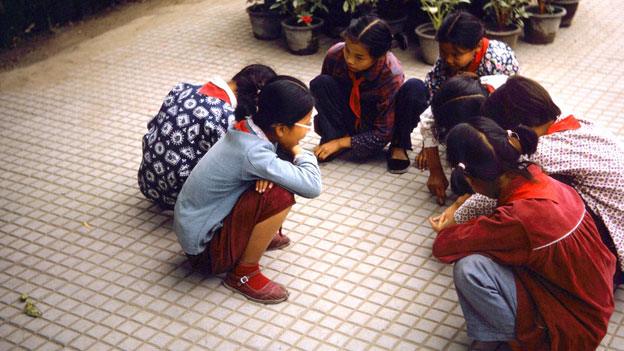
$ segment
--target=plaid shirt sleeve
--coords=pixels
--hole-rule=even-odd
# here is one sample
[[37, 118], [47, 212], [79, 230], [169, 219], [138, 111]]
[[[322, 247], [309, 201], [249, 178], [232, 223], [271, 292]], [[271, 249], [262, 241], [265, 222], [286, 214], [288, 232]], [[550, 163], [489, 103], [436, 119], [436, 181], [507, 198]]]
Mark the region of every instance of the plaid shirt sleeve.
[[394, 128], [395, 116], [395, 96], [404, 81], [404, 75], [398, 61], [393, 55], [386, 62], [380, 75], [376, 81], [373, 88], [379, 99], [376, 108], [374, 120], [372, 122], [372, 128], [352, 136], [351, 143], [352, 149], [354, 156], [361, 158], [366, 158], [384, 147], [392, 138]]

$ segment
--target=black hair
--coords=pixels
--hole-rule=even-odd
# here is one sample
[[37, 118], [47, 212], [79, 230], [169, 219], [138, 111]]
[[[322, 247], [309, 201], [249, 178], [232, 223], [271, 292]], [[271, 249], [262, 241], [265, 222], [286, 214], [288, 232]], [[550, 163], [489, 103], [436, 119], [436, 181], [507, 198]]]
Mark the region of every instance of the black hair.
[[360, 43], [367, 47], [371, 56], [376, 59], [381, 57], [387, 53], [392, 47], [393, 41], [397, 43], [399, 47], [403, 50], [407, 48], [407, 39], [401, 34], [392, 34], [390, 26], [383, 20], [371, 15], [366, 15], [353, 20], [346, 30], [342, 33], [342, 37], [351, 41]]
[[271, 127], [276, 124], [283, 124], [288, 126], [292, 126], [307, 115], [312, 109], [314, 105], [314, 98], [307, 86], [302, 82], [294, 77], [283, 75], [279, 75], [268, 82], [261, 90], [258, 100], [258, 109], [252, 116], [253, 121], [257, 125], [264, 131], [269, 131]]
[[237, 99], [237, 106], [235, 110], [235, 114], [236, 120], [241, 120], [249, 116], [255, 112], [257, 107], [257, 101], [259, 92], [266, 83], [268, 81], [276, 76], [276, 72], [271, 67], [260, 64], [252, 64], [245, 67], [236, 74], [231, 80], [235, 82], [237, 89], [236, 95]]
[[[532, 154], [536, 151], [538, 139], [536, 134], [526, 126], [519, 126], [510, 132], [503, 129], [491, 119], [483, 117], [472, 119], [471, 124], [465, 123], [458, 124], [449, 131], [447, 141], [447, 155], [448, 161], [452, 167], [459, 167], [465, 174], [475, 178], [487, 181], [493, 181], [505, 173], [510, 171], [521, 175], [528, 179], [533, 179], [527, 168], [530, 163], [519, 160], [522, 154]], [[519, 151], [509, 142], [511, 137], [517, 138], [523, 150]]]
[[484, 104], [482, 110], [484, 115], [495, 120], [502, 127], [506, 129], [513, 128], [521, 124], [531, 127], [536, 127], [557, 119], [561, 112], [560, 108], [556, 105], [546, 90], [540, 84], [533, 80], [520, 76], [516, 75], [509, 78], [504, 84], [491, 94]]
[[433, 130], [436, 137], [441, 143], [445, 143], [446, 135], [451, 128], [460, 123], [468, 123], [474, 117], [481, 115], [481, 108], [488, 95], [487, 89], [483, 86], [478, 78], [464, 75], [459, 75], [449, 79], [442, 84], [439, 89], [432, 98], [431, 107], [434, 120]]
[[446, 16], [436, 34], [436, 41], [443, 43], [450, 43], [453, 45], [466, 49], [475, 49], [485, 34], [485, 29], [483, 24], [476, 16], [464, 11], [456, 11]]

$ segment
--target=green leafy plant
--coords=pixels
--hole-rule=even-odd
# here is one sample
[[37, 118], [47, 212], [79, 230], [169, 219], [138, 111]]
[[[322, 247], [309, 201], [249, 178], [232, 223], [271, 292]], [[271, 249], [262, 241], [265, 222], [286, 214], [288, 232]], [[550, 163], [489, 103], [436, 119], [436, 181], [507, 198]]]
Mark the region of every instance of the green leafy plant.
[[342, 7], [343, 11], [347, 13], [355, 13], [358, 8], [359, 7], [365, 5], [374, 6], [377, 4], [378, 0], [344, 0]]
[[311, 26], [314, 20], [314, 16], [320, 11], [327, 12], [328, 10], [321, 0], [275, 0], [275, 2], [271, 7], [271, 9], [279, 9], [290, 16], [296, 19], [298, 24], [305, 26]]
[[461, 3], [469, 4], [471, 0], [421, 0], [421, 9], [428, 15], [435, 30], [437, 31], [441, 25], [444, 18], [451, 12], [455, 9], [455, 7]]
[[504, 29], [513, 24], [521, 25], [522, 19], [529, 17], [524, 7], [530, 4], [530, 0], [489, 0], [483, 7], [489, 17], [494, 19], [497, 29]]
[[261, 7], [264, 11], [268, 11], [271, 10], [272, 6], [275, 4], [276, 0], [247, 0], [247, 3], [251, 4], [253, 6], [257, 7]]

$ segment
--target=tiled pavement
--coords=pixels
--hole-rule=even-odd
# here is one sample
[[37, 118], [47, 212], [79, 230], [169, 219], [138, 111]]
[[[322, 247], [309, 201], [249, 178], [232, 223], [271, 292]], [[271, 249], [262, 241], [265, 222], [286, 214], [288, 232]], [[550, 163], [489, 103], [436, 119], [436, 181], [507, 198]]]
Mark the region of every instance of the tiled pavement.
[[[449, 270], [430, 256], [434, 235], [425, 219], [441, 210], [427, 193], [425, 175], [414, 168], [400, 176], [387, 174], [382, 158], [361, 165], [341, 160], [322, 165], [324, 192], [314, 201], [300, 198], [285, 226], [294, 243], [284, 251], [268, 253], [261, 262], [269, 276], [286, 285], [292, 293], [289, 301], [272, 307], [252, 303], [220, 286], [220, 279], [191, 271], [171, 230], [171, 220], [142, 197], [136, 184], [142, 134], [165, 94], [177, 81], [202, 82], [215, 74], [228, 78], [244, 65], [257, 61], [270, 64], [280, 72], [309, 80], [317, 73], [330, 39], [323, 39], [321, 53], [303, 58], [287, 54], [281, 42], [261, 42], [252, 38], [243, 0], [205, 1], [174, 6], [147, 14], [157, 22], [135, 21], [127, 25], [137, 27], [134, 36], [121, 38], [115, 30], [84, 44], [103, 49], [63, 71], [59, 79], [0, 86], [0, 350], [17, 349], [58, 350], [158, 349], [181, 350], [290, 350], [463, 350], [469, 342]], [[624, 136], [624, 47], [622, 23], [624, 8], [619, 0], [583, 0], [572, 27], [560, 31], [554, 45], [536, 46], [520, 43], [517, 51], [523, 74], [540, 80], [569, 111], [609, 127], [616, 135]], [[617, 307], [601, 349], [624, 350], [624, 288], [617, 290]], [[397, 53], [409, 77], [423, 77], [429, 68], [415, 59], [413, 49]], [[36, 320], [23, 314], [20, 292], [30, 293], [44, 314]], [[304, 144], [310, 149], [319, 139], [311, 132]], [[53, 64], [37, 74], [55, 69]], [[66, 57], [80, 54], [80, 47]]]

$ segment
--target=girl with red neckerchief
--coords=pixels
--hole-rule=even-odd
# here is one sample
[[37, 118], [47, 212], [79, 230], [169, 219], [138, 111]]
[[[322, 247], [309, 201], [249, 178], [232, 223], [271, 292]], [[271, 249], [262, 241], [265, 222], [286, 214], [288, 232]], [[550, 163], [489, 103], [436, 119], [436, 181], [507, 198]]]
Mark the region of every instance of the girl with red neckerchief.
[[[467, 12], [460, 11], [449, 14], [443, 21], [436, 35], [436, 39], [439, 43], [440, 56], [433, 68], [426, 76], [425, 83], [428, 98], [427, 106], [444, 81], [461, 74], [466, 74], [480, 77], [494, 75], [503, 75], [510, 76], [517, 73], [519, 69], [519, 64], [512, 49], [504, 43], [486, 38], [484, 26], [480, 20]], [[416, 161], [418, 168], [423, 169], [429, 168], [430, 174], [427, 184], [430, 191], [436, 197], [438, 204], [443, 205], [446, 198], [445, 191], [449, 184], [443, 172], [438, 153], [438, 142], [431, 132], [431, 109], [423, 110], [420, 119], [419, 128], [423, 138], [423, 149], [419, 154]]]

